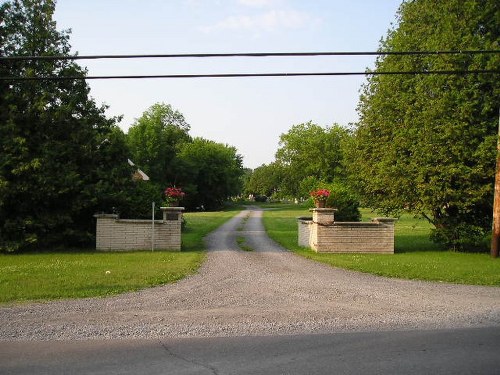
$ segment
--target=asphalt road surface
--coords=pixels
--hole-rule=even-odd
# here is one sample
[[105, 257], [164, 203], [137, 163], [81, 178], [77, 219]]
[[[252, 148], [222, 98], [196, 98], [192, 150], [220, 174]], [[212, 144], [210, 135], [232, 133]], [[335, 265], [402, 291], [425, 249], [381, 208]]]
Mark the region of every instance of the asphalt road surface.
[[7, 374], [215, 374], [425, 374], [500, 374], [500, 359], [499, 354], [500, 328], [477, 328], [448, 330], [356, 333], [343, 333], [320, 335], [228, 337], [222, 338], [167, 338], [152, 340], [102, 340], [62, 342], [0, 342], [0, 374]]

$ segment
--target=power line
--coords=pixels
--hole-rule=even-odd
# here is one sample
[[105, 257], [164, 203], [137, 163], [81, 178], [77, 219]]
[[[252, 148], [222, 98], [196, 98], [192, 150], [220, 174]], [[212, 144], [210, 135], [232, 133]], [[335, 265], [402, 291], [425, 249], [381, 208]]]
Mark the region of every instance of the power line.
[[500, 50], [445, 50], [443, 51], [402, 51], [352, 52], [279, 52], [236, 53], [204, 53], [182, 54], [160, 54], [116, 55], [76, 55], [70, 56], [66, 55], [44, 56], [1, 56], [0, 61], [18, 61], [57, 60], [86, 60], [109, 59], [130, 59], [153, 58], [220, 58], [243, 57], [300, 57], [323, 56], [376, 56], [397, 55], [401, 56], [408, 55], [453, 55], [466, 54], [470, 55], [483, 54], [499, 54]]
[[38, 76], [26, 77], [0, 77], [0, 81], [53, 81], [76, 80], [96, 80], [119, 79], [181, 79], [204, 78], [240, 78], [263, 77], [284, 77], [317, 76], [357, 76], [362, 75], [366, 76], [383, 75], [457, 75], [480, 74], [500, 74], [500, 69], [498, 70], [447, 70], [425, 71], [377, 71], [355, 72], [299, 72], [277, 73], [234, 73], [212, 74], [192, 74], [138, 75], [113, 75], [91, 76], [50, 76], [42, 77]]

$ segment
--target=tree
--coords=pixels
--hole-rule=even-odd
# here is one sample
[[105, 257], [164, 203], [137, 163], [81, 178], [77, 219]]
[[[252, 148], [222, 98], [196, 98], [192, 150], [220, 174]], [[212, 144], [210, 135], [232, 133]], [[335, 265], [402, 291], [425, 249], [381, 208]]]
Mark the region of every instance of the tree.
[[242, 158], [234, 147], [201, 138], [195, 138], [192, 142], [183, 144], [177, 158], [179, 165], [179, 185], [187, 192], [184, 202], [190, 208], [203, 207], [208, 210], [220, 208], [225, 200], [232, 196], [240, 195], [242, 190], [241, 178], [243, 174]]
[[178, 111], [173, 109], [170, 105], [162, 103], [156, 103], [146, 110], [140, 118], [135, 121], [128, 133], [128, 144], [130, 148], [132, 160], [150, 177], [153, 182], [163, 186], [170, 182], [175, 181], [177, 172], [175, 158], [179, 150], [184, 143], [192, 141], [188, 133], [190, 128], [186, 122], [183, 115]]
[[[92, 214], [99, 210], [104, 210], [117, 201], [108, 185], [111, 179], [114, 192], [129, 184], [130, 171], [126, 163], [125, 143], [114, 144], [115, 119], [105, 119], [104, 108], [98, 106], [88, 97], [89, 89], [84, 79], [71, 80], [16, 81], [1, 83], [0, 162], [0, 249], [10, 251], [21, 249], [60, 246], [89, 245], [93, 237], [94, 227]], [[68, 32], [59, 32], [52, 18], [55, 8], [55, 0], [14, 0], [3, 3], [0, 7], [2, 43], [0, 49], [1, 56], [67, 56], [70, 50]], [[1, 64], [2, 73], [12, 77], [74, 76], [84, 78], [87, 73], [71, 60], [35, 60], [31, 59]], [[104, 147], [106, 139], [113, 147]]]
[[284, 167], [286, 176], [283, 187], [286, 192], [293, 196], [300, 196], [300, 181], [306, 178], [314, 177], [319, 180], [330, 181], [336, 178], [340, 178], [345, 176], [343, 164], [343, 151], [342, 144], [349, 135], [348, 130], [336, 124], [331, 127], [322, 128], [318, 125], [309, 122], [303, 124], [295, 125], [286, 133], [280, 136], [279, 148], [276, 153], [276, 161]]
[[[500, 100], [500, 83], [494, 75], [482, 74], [426, 75], [410, 75], [372, 76], [362, 90], [359, 107], [360, 119], [350, 153], [350, 169], [368, 206], [390, 212], [406, 209], [424, 215], [435, 227], [434, 238], [453, 248], [466, 247], [490, 230], [498, 119], [498, 104]], [[428, 0], [403, 1], [398, 13], [398, 23], [381, 43], [380, 51], [407, 51], [480, 50], [498, 50], [500, 37], [500, 10], [495, 0], [451, 0], [444, 2]], [[376, 69], [382, 71], [410, 71], [496, 69], [500, 66], [500, 54], [457, 54], [453, 55], [437, 55], [383, 56], [376, 61]]]
[[283, 179], [283, 171], [277, 163], [271, 163], [267, 165], [265, 164], [255, 169], [252, 173], [245, 187], [246, 194], [259, 195], [269, 197], [274, 196], [278, 196], [280, 192], [281, 183]]

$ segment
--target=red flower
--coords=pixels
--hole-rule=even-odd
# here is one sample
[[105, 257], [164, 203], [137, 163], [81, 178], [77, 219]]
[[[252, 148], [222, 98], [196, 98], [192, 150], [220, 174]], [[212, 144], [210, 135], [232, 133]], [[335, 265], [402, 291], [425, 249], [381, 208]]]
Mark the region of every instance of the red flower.
[[326, 201], [327, 199], [330, 195], [330, 191], [326, 189], [320, 189], [310, 192], [311, 198], [312, 196], [315, 201]]
[[167, 199], [179, 200], [183, 198], [185, 195], [181, 188], [173, 187], [169, 187], [165, 189], [164, 193]]

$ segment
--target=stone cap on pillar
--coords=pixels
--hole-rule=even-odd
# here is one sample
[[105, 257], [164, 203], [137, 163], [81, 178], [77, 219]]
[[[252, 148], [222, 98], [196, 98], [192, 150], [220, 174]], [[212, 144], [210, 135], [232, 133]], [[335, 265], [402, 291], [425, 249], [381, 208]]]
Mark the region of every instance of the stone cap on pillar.
[[99, 214], [94, 214], [93, 217], [98, 218], [109, 218], [118, 219], [119, 217], [119, 215], [115, 214], [97, 213]]
[[183, 207], [160, 207], [160, 209], [163, 213], [163, 221], [174, 220], [179, 220], [182, 216], [182, 212], [186, 209]]

